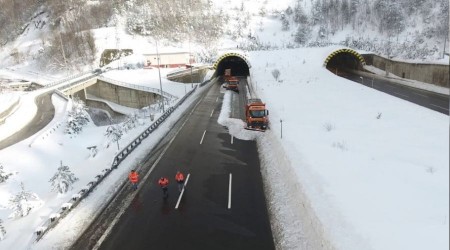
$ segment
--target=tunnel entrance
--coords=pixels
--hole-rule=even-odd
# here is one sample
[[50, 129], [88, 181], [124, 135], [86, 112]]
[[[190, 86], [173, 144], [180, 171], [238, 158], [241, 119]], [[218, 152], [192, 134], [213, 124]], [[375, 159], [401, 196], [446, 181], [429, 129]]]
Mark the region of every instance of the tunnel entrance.
[[363, 70], [363, 65], [365, 65], [364, 58], [360, 54], [353, 50], [349, 49], [342, 49], [334, 52], [329, 55], [325, 61], [324, 65], [327, 69], [336, 74], [347, 72], [353, 70]]
[[215, 70], [215, 75], [218, 76], [223, 76], [225, 72], [226, 69], [231, 69], [231, 75], [234, 76], [241, 76], [245, 77], [249, 75], [249, 70], [250, 66], [247, 60], [242, 56], [236, 53], [229, 53], [231, 54], [226, 54], [222, 56], [216, 61], [215, 66], [216, 72]]

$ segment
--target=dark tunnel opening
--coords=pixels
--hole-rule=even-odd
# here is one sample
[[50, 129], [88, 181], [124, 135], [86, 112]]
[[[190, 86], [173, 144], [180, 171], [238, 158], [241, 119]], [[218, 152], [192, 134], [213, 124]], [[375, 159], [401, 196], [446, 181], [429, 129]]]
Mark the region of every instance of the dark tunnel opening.
[[326, 68], [332, 72], [336, 74], [339, 74], [339, 72], [347, 72], [350, 70], [363, 70], [363, 67], [361, 61], [354, 54], [346, 52], [341, 52], [330, 58], [330, 59], [326, 65]]
[[217, 66], [215, 75], [219, 76], [223, 76], [225, 72], [226, 69], [231, 69], [231, 75], [234, 76], [243, 76], [245, 77], [249, 75], [249, 67], [245, 60], [240, 57], [236, 56], [228, 56], [223, 59], [219, 62]]

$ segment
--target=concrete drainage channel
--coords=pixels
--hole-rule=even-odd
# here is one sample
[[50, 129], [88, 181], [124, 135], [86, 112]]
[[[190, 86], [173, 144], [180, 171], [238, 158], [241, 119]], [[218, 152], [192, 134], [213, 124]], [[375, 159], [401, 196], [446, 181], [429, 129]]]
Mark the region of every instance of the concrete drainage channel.
[[[142, 141], [150, 135], [161, 123], [165, 121], [168, 116], [186, 100], [197, 88], [195, 88], [190, 91], [181, 99], [178, 102], [175, 106], [169, 108], [166, 112], [130, 143], [119, 152], [114, 158], [111, 168], [106, 168], [84, 187], [77, 193], [72, 196], [70, 200], [62, 204], [60, 210], [56, 213], [50, 214], [49, 219], [42, 225], [35, 230], [36, 237], [35, 242], [39, 241], [48, 231], [57, 225], [59, 221], [67, 215], [71, 211], [85, 198], [94, 190], [96, 186], [110, 174], [112, 170], [116, 169], [125, 158], [136, 148], [140, 145]], [[207, 84], [211, 80], [208, 80], [201, 83], [200, 86]]]

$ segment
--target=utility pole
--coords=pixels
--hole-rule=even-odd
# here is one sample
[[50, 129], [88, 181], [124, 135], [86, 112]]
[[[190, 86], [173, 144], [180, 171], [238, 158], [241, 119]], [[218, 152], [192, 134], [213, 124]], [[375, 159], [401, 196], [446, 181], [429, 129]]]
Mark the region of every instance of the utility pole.
[[283, 136], [282, 129], [283, 129], [282, 122], [283, 122], [281, 118], [280, 120], [280, 124], [281, 130], [280, 128], [281, 136], [280, 138], [282, 139], [282, 134]]
[[157, 39], [155, 39], [156, 47], [157, 59], [158, 67], [159, 81], [160, 85], [161, 99], [163, 111], [164, 114], [165, 111], [164, 102], [164, 98], [163, 94], [161, 78], [160, 69], [160, 59], [158, 50], [158, 46]]
[[193, 68], [191, 60], [191, 48], [190, 44], [191, 36], [191, 28], [194, 28], [191, 26], [189, 26], [189, 32], [188, 30], [189, 34], [189, 58], [190, 70], [191, 86], [191, 90], [193, 87], [193, 81], [192, 68]]

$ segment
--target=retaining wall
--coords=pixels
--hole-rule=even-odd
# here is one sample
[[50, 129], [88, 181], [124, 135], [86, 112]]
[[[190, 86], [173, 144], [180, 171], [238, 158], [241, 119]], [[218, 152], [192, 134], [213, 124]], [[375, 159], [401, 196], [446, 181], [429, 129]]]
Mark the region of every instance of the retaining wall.
[[86, 88], [86, 93], [97, 97], [103, 99], [108, 100], [117, 104], [128, 107], [133, 108], [139, 109], [145, 106], [160, 102], [161, 95], [154, 93], [141, 91], [128, 88], [111, 84], [100, 80], [98, 80], [96, 84]]
[[365, 60], [367, 65], [372, 65], [382, 70], [387, 71], [393, 74], [403, 78], [409, 79], [432, 84], [443, 87], [449, 87], [449, 65], [436, 64], [416, 63], [401, 62], [388, 59], [377, 55], [371, 54], [362, 54]]

